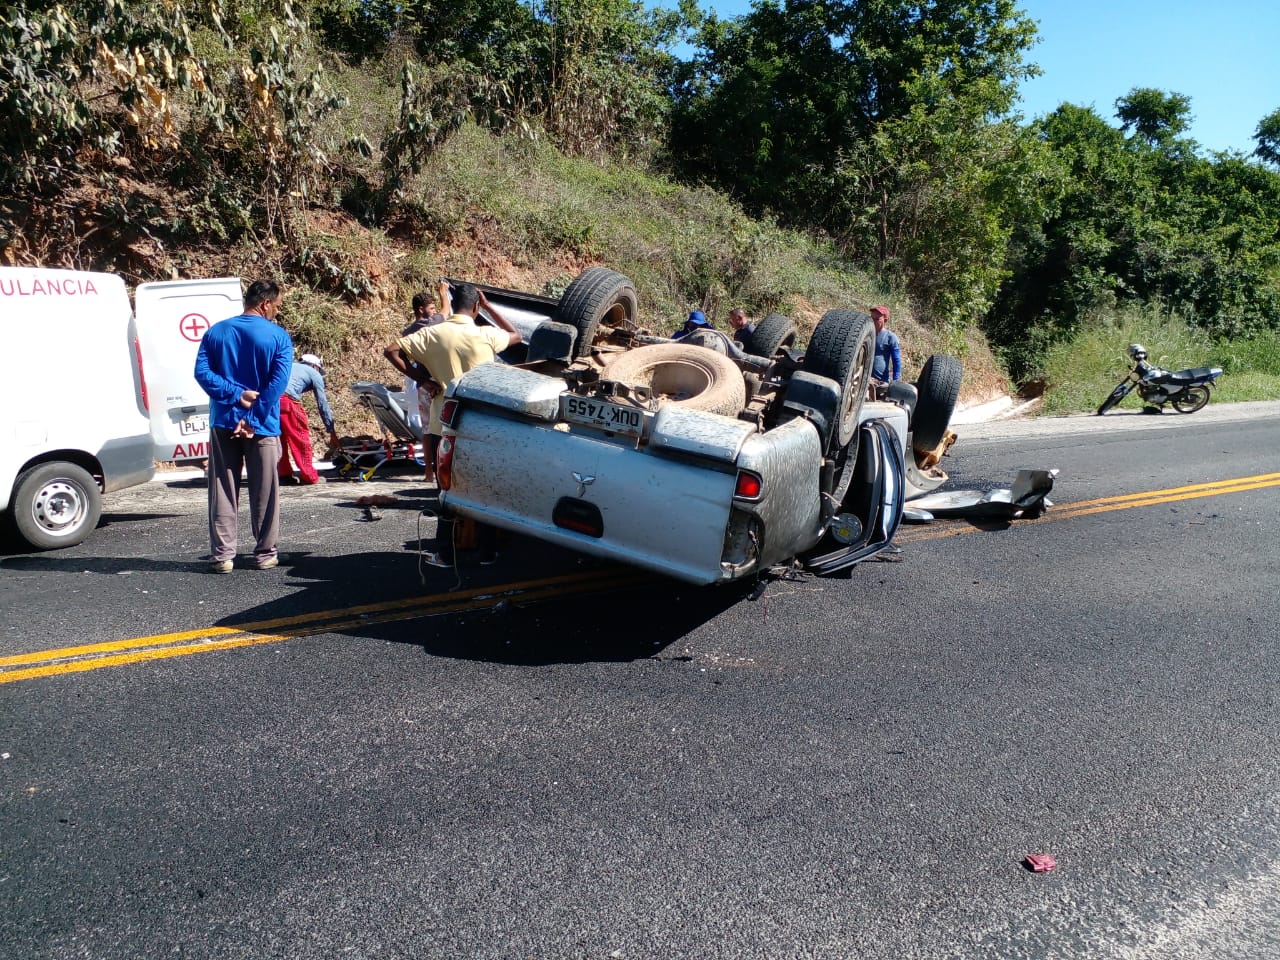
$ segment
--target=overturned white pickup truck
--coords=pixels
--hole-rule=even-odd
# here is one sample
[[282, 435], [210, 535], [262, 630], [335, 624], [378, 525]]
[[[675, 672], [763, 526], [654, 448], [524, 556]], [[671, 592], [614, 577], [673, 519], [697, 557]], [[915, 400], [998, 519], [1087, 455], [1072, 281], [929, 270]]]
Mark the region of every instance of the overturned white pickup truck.
[[527, 354], [520, 363], [481, 365], [458, 380], [448, 393], [438, 467], [442, 503], [456, 513], [593, 555], [632, 564], [697, 584], [724, 584], [794, 560], [816, 574], [841, 570], [890, 546], [908, 498], [934, 489], [947, 477], [934, 465], [953, 437], [947, 429], [960, 385], [960, 363], [949, 356], [930, 357], [916, 385], [895, 384], [885, 401], [868, 401], [874, 342], [873, 322], [863, 313], [836, 309], [823, 316], [803, 354], [793, 349], [797, 329], [787, 317], [772, 313], [759, 324], [744, 349], [716, 330], [701, 331], [675, 343], [640, 326], [634, 285], [620, 274], [597, 266], [577, 277], [559, 300], [485, 287], [487, 297], [507, 318], [527, 331]]

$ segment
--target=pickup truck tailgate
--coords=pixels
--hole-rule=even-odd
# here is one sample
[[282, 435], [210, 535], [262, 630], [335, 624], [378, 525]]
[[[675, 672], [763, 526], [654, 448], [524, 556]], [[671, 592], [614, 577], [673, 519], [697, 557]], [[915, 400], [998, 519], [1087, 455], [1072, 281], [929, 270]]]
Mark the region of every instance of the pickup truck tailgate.
[[[480, 405], [464, 406], [454, 437], [452, 481], [442, 500], [459, 513], [569, 547], [574, 550], [626, 562], [695, 582], [712, 583], [723, 579], [721, 560], [737, 474], [731, 462], [691, 461], [588, 430], [567, 430], [565, 425]], [[595, 506], [603, 523], [600, 537], [558, 525], [553, 518], [564, 497]]]

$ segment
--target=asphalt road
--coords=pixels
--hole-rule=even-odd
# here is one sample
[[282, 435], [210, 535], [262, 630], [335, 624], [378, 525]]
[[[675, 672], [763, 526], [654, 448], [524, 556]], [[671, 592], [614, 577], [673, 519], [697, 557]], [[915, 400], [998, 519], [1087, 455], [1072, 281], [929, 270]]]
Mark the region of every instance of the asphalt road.
[[[1020, 466], [1061, 470], [1045, 518], [995, 525], [952, 521], [903, 529], [900, 553], [831, 579], [771, 580], [762, 591], [694, 589], [514, 539], [496, 567], [419, 571], [412, 548], [432, 528], [425, 491], [408, 476], [287, 491], [281, 568], [205, 575], [204, 493], [196, 483], [154, 484], [108, 498], [103, 526], [82, 546], [55, 553], [0, 554], [0, 956], [13, 958], [1022, 957], [1218, 958], [1280, 956], [1280, 769], [1277, 764], [1280, 405], [1213, 406], [1191, 417], [1130, 415], [966, 426], [948, 462], [952, 488], [1007, 486]], [[370, 522], [355, 498], [377, 493], [399, 498]], [[1037, 875], [1021, 864], [1027, 853], [1051, 853], [1058, 868]]]

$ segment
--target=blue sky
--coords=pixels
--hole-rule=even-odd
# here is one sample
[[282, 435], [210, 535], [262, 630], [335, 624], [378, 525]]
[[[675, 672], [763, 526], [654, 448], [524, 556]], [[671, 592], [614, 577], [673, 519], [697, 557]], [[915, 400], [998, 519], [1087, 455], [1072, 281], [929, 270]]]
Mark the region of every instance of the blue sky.
[[[1044, 75], [1024, 84], [1021, 110], [1028, 119], [1051, 111], [1064, 101], [1090, 107], [1114, 125], [1114, 101], [1136, 87], [1152, 87], [1189, 96], [1193, 120], [1188, 133], [1207, 150], [1253, 151], [1252, 136], [1261, 118], [1280, 108], [1280, 0], [1023, 0], [1017, 5], [1039, 25], [1040, 41], [1026, 57], [1041, 67]], [[750, 0], [700, 0], [702, 6], [726, 18], [748, 12]]]
[[1205, 149], [1253, 151], [1252, 136], [1261, 118], [1280, 108], [1280, 4], [1275, 0], [1023, 0], [1018, 6], [1039, 23], [1040, 40], [1027, 57], [1040, 65], [1045, 74], [1024, 85], [1022, 110], [1029, 118], [1050, 111], [1064, 101], [1090, 107], [1114, 124], [1114, 101], [1136, 86], [1153, 87], [1190, 96], [1193, 120], [1189, 132]]

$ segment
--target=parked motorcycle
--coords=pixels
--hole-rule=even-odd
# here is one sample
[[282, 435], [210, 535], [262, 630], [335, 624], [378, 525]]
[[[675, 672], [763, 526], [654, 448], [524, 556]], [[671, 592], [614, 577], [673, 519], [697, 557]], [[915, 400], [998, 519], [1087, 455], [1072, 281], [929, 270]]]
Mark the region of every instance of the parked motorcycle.
[[1118, 404], [1136, 387], [1141, 398], [1148, 408], [1161, 412], [1165, 404], [1171, 404], [1180, 413], [1194, 413], [1209, 403], [1211, 387], [1224, 370], [1218, 367], [1203, 367], [1172, 372], [1148, 363], [1146, 349], [1140, 344], [1130, 344], [1128, 353], [1134, 364], [1128, 376], [1114, 388], [1097, 410], [1097, 415], [1103, 415]]

